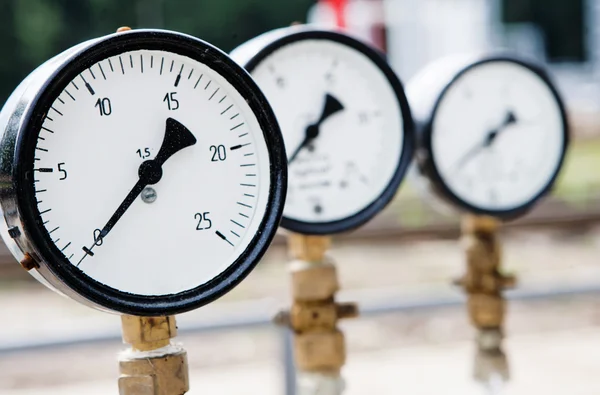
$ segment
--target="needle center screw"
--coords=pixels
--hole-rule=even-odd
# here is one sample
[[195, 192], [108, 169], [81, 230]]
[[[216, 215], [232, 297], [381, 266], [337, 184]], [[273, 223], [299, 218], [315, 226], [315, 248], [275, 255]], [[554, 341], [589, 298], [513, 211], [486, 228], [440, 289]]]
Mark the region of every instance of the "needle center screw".
[[157, 194], [155, 189], [151, 187], [147, 187], [142, 190], [141, 195], [141, 199], [146, 203], [153, 203], [157, 198]]

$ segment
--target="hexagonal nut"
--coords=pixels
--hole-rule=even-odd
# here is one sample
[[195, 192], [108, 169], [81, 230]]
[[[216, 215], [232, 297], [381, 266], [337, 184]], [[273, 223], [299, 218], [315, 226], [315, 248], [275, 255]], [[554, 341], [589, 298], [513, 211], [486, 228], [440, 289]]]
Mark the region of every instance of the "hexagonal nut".
[[119, 385], [120, 395], [181, 395], [189, 391], [189, 378], [187, 358], [187, 353], [182, 349], [177, 351], [163, 356], [155, 357], [145, 357], [143, 353], [136, 355], [136, 353], [122, 355], [119, 365], [121, 375], [119, 379]]
[[291, 286], [292, 296], [295, 300], [304, 301], [311, 301], [326, 300], [332, 298], [339, 289], [339, 284], [335, 265], [328, 263], [322, 264], [304, 265], [292, 268], [291, 275]]
[[496, 295], [476, 294], [468, 296], [467, 304], [470, 317], [473, 324], [479, 328], [494, 328], [501, 327], [504, 319], [505, 307], [505, 302], [501, 297]]
[[344, 365], [346, 357], [345, 343], [343, 334], [338, 330], [331, 332], [311, 332], [296, 335], [294, 341], [296, 365], [300, 370], [307, 371], [329, 371], [333, 372], [338, 371]]
[[169, 344], [171, 338], [175, 337], [177, 334], [176, 322], [174, 317], [141, 317], [122, 315], [122, 329], [124, 342], [131, 344], [136, 350], [150, 350], [163, 347]]

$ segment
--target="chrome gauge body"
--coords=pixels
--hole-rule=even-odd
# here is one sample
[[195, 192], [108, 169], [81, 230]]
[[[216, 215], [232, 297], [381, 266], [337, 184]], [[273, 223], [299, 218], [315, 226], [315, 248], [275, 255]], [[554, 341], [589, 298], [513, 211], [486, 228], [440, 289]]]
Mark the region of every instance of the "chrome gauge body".
[[295, 232], [311, 234], [329, 234], [347, 231], [363, 224], [384, 208], [394, 195], [411, 160], [413, 144], [413, 128], [412, 119], [402, 85], [380, 53], [356, 39], [338, 32], [318, 30], [302, 25], [269, 32], [246, 43], [232, 52], [232, 57], [247, 68], [263, 91], [273, 107], [281, 127], [285, 142], [289, 165], [289, 188], [282, 226]]
[[228, 291], [253, 268], [273, 237], [284, 205], [286, 167], [284, 149], [276, 120], [268, 104], [248, 74], [221, 51], [200, 40], [174, 32], [142, 30], [105, 36], [70, 49], [34, 71], [20, 86], [2, 110], [4, 134], [2, 140], [2, 207], [7, 228], [2, 234], [18, 259], [33, 259], [37, 268], [31, 271], [55, 289], [74, 298], [104, 309], [136, 315], [172, 314], [201, 306]]
[[568, 144], [568, 130], [565, 110], [559, 95], [546, 72], [539, 66], [512, 57], [472, 58], [458, 57], [441, 60], [428, 67], [410, 81], [407, 90], [417, 125], [418, 135], [417, 168], [437, 196], [461, 210], [508, 219], [523, 215], [550, 190], [561, 168]]

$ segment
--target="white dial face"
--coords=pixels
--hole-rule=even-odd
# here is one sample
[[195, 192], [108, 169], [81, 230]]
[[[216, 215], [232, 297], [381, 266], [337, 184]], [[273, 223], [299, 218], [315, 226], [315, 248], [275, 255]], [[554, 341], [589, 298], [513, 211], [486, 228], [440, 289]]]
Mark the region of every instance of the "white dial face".
[[251, 73], [271, 103], [279, 122], [285, 141], [289, 169], [288, 191], [284, 214], [289, 219], [316, 223], [340, 220], [353, 216], [374, 202], [387, 187], [398, 168], [403, 145], [403, 120], [399, 102], [389, 81], [379, 67], [364, 54], [348, 46], [329, 40], [306, 39], [286, 45], [266, 57]]
[[560, 164], [565, 143], [563, 120], [560, 106], [551, 89], [539, 76], [529, 69], [516, 63], [505, 61], [482, 63], [467, 71], [456, 80], [445, 93], [437, 109], [432, 127], [432, 154], [435, 165], [443, 181], [454, 194], [467, 203], [480, 209], [497, 210], [509, 210], [527, 203], [537, 196], [550, 182]]
[[44, 120], [35, 151], [34, 176], [37, 205], [44, 226], [55, 245], [70, 262], [96, 281], [123, 292], [142, 295], [165, 295], [178, 293], [202, 285], [224, 271], [244, 252], [255, 235], [265, 214], [269, 191], [270, 157], [258, 120], [243, 96], [222, 76], [204, 64], [190, 58], [165, 51], [137, 50], [104, 59], [79, 74], [54, 101]]

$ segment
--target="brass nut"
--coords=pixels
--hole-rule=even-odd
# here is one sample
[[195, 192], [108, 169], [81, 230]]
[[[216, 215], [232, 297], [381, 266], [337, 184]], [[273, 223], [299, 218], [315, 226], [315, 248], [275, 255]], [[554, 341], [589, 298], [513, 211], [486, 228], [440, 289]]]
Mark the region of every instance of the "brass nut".
[[288, 241], [289, 251], [293, 259], [296, 259], [311, 262], [321, 262], [325, 257], [325, 253], [329, 248], [331, 244], [331, 238], [327, 236], [305, 235], [292, 233], [288, 237]]
[[484, 328], [479, 330], [477, 334], [476, 342], [479, 350], [490, 352], [493, 352], [501, 350], [502, 342], [504, 337], [501, 328]]
[[337, 311], [335, 303], [312, 304], [300, 303], [294, 303], [291, 310], [290, 318], [290, 322], [293, 329], [298, 332], [303, 332], [312, 329], [328, 329], [332, 330], [335, 328], [337, 320]]
[[25, 253], [24, 257], [23, 258], [20, 262], [21, 266], [26, 270], [29, 271], [33, 269], [38, 269], [39, 265], [35, 258], [32, 257], [29, 253]]
[[171, 338], [176, 337], [177, 333], [176, 322], [174, 317], [141, 317], [122, 315], [122, 324], [123, 338], [124, 342], [131, 344], [134, 349], [142, 351], [146, 351], [168, 346]]
[[125, 355], [120, 361], [120, 371], [121, 375], [118, 381], [120, 395], [182, 395], [189, 391], [189, 376], [188, 371], [187, 356], [185, 350], [179, 350], [178, 352], [160, 357], [144, 358], [134, 358], [129, 359]]
[[479, 328], [497, 328], [502, 326], [505, 310], [505, 301], [498, 295], [474, 294], [473, 295], [469, 295], [467, 303], [469, 313], [472, 323]]
[[336, 310], [338, 319], [340, 319], [355, 318], [359, 316], [359, 312], [358, 305], [355, 303], [340, 303], [336, 304]]
[[344, 338], [343, 334], [338, 330], [331, 332], [311, 332], [296, 335], [294, 341], [296, 363], [298, 368], [303, 371], [338, 372], [344, 364], [346, 355]]
[[315, 265], [304, 265], [300, 268], [296, 267], [292, 267], [291, 276], [291, 283], [292, 296], [295, 300], [302, 301], [311, 301], [326, 300], [332, 298], [339, 289], [339, 285], [335, 265], [328, 263]]

